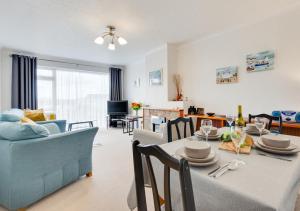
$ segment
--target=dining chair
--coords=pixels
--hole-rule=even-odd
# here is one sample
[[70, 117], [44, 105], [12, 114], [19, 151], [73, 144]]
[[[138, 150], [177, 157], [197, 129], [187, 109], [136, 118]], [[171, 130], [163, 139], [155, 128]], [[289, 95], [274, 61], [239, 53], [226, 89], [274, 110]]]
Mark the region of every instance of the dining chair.
[[150, 156], [157, 158], [160, 162], [164, 164], [164, 186], [164, 191], [165, 211], [172, 211], [171, 197], [170, 180], [170, 169], [172, 169], [179, 172], [179, 177], [182, 196], [183, 208], [184, 211], [195, 211], [195, 205], [193, 192], [191, 179], [189, 166], [188, 162], [184, 159], [178, 160], [171, 156], [163, 150], [157, 145], [140, 145], [140, 142], [136, 140], [132, 143], [133, 151], [134, 168], [136, 189], [137, 205], [138, 211], [147, 211], [147, 206], [145, 192], [144, 179], [142, 161], [143, 156], [146, 160], [152, 189], [155, 211], [161, 211], [160, 201], [160, 197], [158, 191], [157, 185], [151, 160]]
[[[266, 114], [261, 114], [255, 115], [249, 114], [249, 123], [251, 123], [253, 118], [260, 117], [260, 118], [264, 118], [268, 120], [267, 129], [271, 131], [272, 132], [278, 133], [281, 134], [282, 132], [282, 117], [280, 116], [273, 116]], [[275, 121], [277, 121], [279, 124], [276, 129], [272, 129], [274, 128], [274, 126], [272, 126], [272, 122]], [[275, 128], [277, 127], [275, 125], [275, 127]]]
[[[174, 127], [172, 126], [175, 126], [177, 134], [177, 139], [187, 138], [187, 124], [189, 124], [190, 134], [190, 136], [193, 136], [194, 134], [194, 126], [193, 121], [191, 117], [187, 118], [181, 117], [176, 118], [178, 119], [172, 120], [168, 120], [167, 124], [168, 142], [172, 142], [173, 140], [173, 134], [174, 134], [172, 130]], [[183, 129], [182, 131], [182, 127], [183, 125]], [[182, 133], [183, 131], [183, 135], [182, 137]]]

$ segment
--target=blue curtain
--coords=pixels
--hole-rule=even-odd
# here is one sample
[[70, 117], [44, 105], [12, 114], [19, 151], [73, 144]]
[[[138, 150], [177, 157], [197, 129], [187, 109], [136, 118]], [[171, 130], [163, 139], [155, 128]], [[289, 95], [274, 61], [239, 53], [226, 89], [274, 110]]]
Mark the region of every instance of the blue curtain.
[[37, 109], [37, 57], [32, 57], [14, 54], [12, 57], [12, 99], [11, 103], [13, 108], [26, 109]]
[[122, 100], [122, 70], [119, 68], [110, 67], [110, 89], [109, 94], [111, 102], [112, 101], [118, 101]]

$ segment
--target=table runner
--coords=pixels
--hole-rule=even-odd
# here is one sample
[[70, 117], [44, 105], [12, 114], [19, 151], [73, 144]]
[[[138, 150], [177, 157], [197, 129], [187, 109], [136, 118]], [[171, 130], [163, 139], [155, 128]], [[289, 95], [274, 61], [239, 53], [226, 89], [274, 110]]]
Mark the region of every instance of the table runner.
[[[218, 211], [222, 210], [239, 211], [255, 210], [260, 211], [293, 211], [295, 204], [300, 183], [300, 155], [292, 156], [293, 162], [285, 161], [258, 155], [254, 149], [250, 155], [240, 155], [242, 160], [246, 161], [246, 165], [234, 171], [227, 172], [226, 174], [216, 179], [212, 178], [207, 175], [212, 169], [216, 168], [216, 165], [208, 167], [191, 167], [191, 173], [195, 202], [196, 206], [196, 210], [211, 211]], [[174, 210], [182, 210], [179, 180], [177, 172], [171, 172], [172, 201]], [[160, 194], [163, 195], [163, 165], [153, 157], [153, 166]], [[217, 149], [219, 142], [210, 141], [211, 146], [217, 153], [220, 159], [219, 164], [221, 165], [235, 158], [235, 154], [230, 152]], [[183, 147], [184, 142], [189, 140], [185, 139], [161, 145], [164, 150], [170, 154], [173, 155], [178, 148]], [[131, 208], [135, 201], [135, 186], [132, 187], [129, 197], [131, 201]], [[294, 144], [300, 146], [300, 137], [288, 136]], [[258, 139], [254, 135], [253, 139]]]

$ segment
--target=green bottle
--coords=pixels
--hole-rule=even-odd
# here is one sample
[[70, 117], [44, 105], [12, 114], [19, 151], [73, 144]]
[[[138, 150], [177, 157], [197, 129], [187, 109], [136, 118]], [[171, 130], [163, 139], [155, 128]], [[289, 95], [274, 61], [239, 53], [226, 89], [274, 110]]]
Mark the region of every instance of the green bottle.
[[240, 105], [238, 105], [238, 116], [235, 123], [237, 125], [235, 126], [244, 127], [245, 126], [245, 122], [243, 118], [242, 110], [242, 106]]

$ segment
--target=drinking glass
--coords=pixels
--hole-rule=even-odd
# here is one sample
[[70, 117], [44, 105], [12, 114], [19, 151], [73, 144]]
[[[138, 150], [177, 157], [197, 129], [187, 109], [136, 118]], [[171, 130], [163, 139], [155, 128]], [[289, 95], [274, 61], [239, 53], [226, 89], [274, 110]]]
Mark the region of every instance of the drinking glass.
[[232, 129], [232, 125], [235, 119], [236, 118], [232, 115], [226, 115], [226, 120], [230, 128], [230, 133]]
[[206, 138], [206, 142], [208, 142], [208, 134], [210, 133], [212, 126], [212, 120], [206, 119], [205, 119], [201, 121], [201, 129], [204, 134], [205, 134]]
[[265, 129], [266, 124], [264, 120], [264, 118], [257, 118], [259, 117], [255, 118], [255, 125], [257, 129], [258, 129], [260, 134], [260, 138], [261, 138], [263, 130]]
[[233, 131], [232, 131], [230, 135], [231, 135], [231, 139], [235, 147], [237, 156], [237, 160], [236, 158], [238, 164], [245, 164], [245, 162], [241, 160], [239, 154], [240, 156], [240, 149], [241, 147], [244, 143], [247, 135], [245, 131], [244, 132], [243, 127], [241, 127], [235, 126]]

